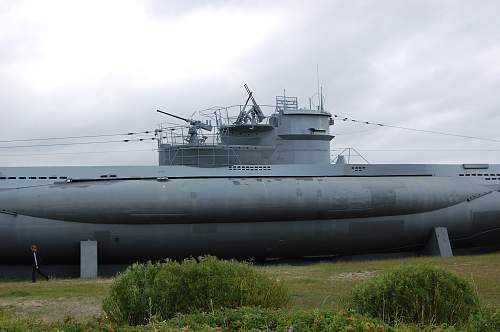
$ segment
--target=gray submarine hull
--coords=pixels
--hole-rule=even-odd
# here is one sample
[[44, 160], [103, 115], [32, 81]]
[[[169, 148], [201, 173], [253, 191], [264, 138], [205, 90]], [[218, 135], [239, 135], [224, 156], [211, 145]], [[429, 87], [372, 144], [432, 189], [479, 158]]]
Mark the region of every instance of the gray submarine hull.
[[78, 263], [80, 241], [97, 240], [99, 262], [115, 264], [169, 257], [178, 258], [206, 254], [239, 258], [267, 258], [335, 255], [420, 249], [424, 246], [435, 227], [446, 227], [453, 247], [500, 245], [500, 165], [478, 164], [441, 165], [429, 164], [351, 164], [349, 151], [347, 162], [341, 153], [331, 164], [331, 128], [335, 121], [347, 121], [324, 111], [322, 99], [317, 109], [299, 108], [297, 97], [277, 96], [273, 113], [266, 118], [246, 84], [248, 96], [245, 105], [235, 105], [239, 110], [237, 119], [230, 116], [230, 107], [211, 109], [208, 123], [161, 112], [188, 123], [187, 136], [182, 126], [164, 127], [154, 131], [158, 144], [159, 166], [33, 167], [0, 167], [0, 264], [19, 264], [31, 262], [30, 246], [37, 243], [45, 263]]
[[94, 240], [98, 242], [99, 263], [124, 263], [169, 257], [178, 258], [208, 254], [224, 257], [247, 258], [263, 258], [337, 255], [422, 249], [434, 227], [447, 227], [453, 247], [496, 245], [500, 242], [500, 195], [496, 187], [458, 176], [430, 176], [426, 173], [408, 176], [342, 176], [334, 173], [323, 176], [278, 176], [271, 174], [264, 176], [217, 176], [163, 177], [134, 178], [130, 176], [104, 179], [90, 176], [80, 181], [48, 181], [42, 184], [25, 183], [11, 184], [0, 189], [0, 224], [0, 264], [30, 263], [29, 247], [34, 242], [42, 249], [44, 263], [78, 263], [80, 240]]

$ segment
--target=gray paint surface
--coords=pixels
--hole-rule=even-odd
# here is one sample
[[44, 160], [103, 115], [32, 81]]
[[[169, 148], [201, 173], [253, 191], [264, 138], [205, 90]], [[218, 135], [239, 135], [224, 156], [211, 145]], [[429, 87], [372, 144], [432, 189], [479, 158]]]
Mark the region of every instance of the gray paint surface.
[[[80, 241], [97, 241], [98, 262], [113, 264], [141, 260], [214, 254], [223, 257], [281, 257], [363, 253], [420, 249], [426, 245], [430, 233], [437, 227], [447, 227], [450, 242], [455, 247], [500, 244], [500, 165], [366, 164], [329, 163], [329, 114], [323, 111], [296, 109], [278, 109], [264, 124], [221, 124], [218, 128], [226, 133], [211, 151], [230, 150], [239, 145], [237, 163], [228, 163], [216, 158], [197, 158], [195, 163], [182, 164], [183, 159], [167, 158], [172, 164], [156, 166], [45, 167], [0, 167], [0, 264], [17, 264], [30, 262], [29, 248], [32, 243], [38, 244], [47, 262], [78, 262]], [[210, 147], [204, 143], [193, 144], [192, 140], [187, 144], [172, 146], [168, 149], [183, 149], [195, 155], [203, 148], [208, 151]], [[160, 163], [165, 160], [165, 148], [160, 141]]]
[[428, 242], [424, 249], [424, 253], [431, 255], [445, 257], [452, 257], [453, 253], [449, 239], [448, 232], [446, 227], [435, 227], [431, 232], [429, 236]]
[[[357, 253], [418, 248], [426, 245], [430, 230], [436, 227], [447, 227], [452, 246], [499, 244], [500, 194], [495, 185], [481, 177], [461, 177], [462, 166], [430, 165], [367, 165], [364, 175], [349, 174], [351, 166], [328, 165], [316, 168], [273, 165], [270, 171], [235, 171], [228, 168], [204, 169], [181, 166], [164, 167], [36, 168], [1, 168], [0, 173], [9, 175], [36, 174], [60, 174], [74, 178], [96, 178], [96, 181], [55, 183], [48, 180], [2, 180], [0, 190], [0, 244], [0, 263], [20, 263], [30, 259], [26, 252], [32, 242], [39, 244], [47, 261], [64, 262], [78, 262], [79, 241], [90, 239], [98, 241], [100, 261], [110, 263], [168, 257], [180, 257], [210, 253], [226, 257], [275, 257]], [[386, 176], [375, 171], [379, 169], [400, 169], [399, 173], [412, 172], [418, 176]], [[150, 179], [136, 179], [100, 180], [99, 174], [115, 174], [123, 178], [141, 175]], [[489, 165], [488, 172], [500, 172], [498, 165]], [[278, 176], [286, 167], [289, 177]], [[166, 181], [155, 177], [173, 175]]]
[[97, 241], [86, 240], [80, 242], [80, 278], [96, 278], [98, 273], [97, 246]]

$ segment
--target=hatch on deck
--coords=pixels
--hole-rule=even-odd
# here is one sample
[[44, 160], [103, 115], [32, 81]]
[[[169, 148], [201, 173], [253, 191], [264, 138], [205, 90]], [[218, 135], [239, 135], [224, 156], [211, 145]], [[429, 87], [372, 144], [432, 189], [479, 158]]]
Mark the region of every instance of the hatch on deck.
[[487, 169], [489, 168], [489, 164], [463, 164], [463, 168], [466, 169]]

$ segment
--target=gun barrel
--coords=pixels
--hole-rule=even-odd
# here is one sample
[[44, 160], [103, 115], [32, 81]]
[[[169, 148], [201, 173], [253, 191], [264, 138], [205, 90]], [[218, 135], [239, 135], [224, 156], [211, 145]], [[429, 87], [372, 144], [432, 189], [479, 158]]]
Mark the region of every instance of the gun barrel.
[[[248, 94], [248, 97], [252, 102], [254, 106], [255, 107], [260, 109], [260, 108], [256, 102], [256, 101], [253, 96], [253, 94], [247, 85], [248, 84], [244, 84], [244, 86]], [[248, 103], [248, 100], [247, 101]]]
[[249, 88], [245, 82], [244, 87], [249, 95], [251, 94], [251, 92]]
[[182, 120], [186, 122], [191, 123], [192, 121], [182, 117], [159, 110], [157, 110], [157, 112], [162, 113], [169, 116]]

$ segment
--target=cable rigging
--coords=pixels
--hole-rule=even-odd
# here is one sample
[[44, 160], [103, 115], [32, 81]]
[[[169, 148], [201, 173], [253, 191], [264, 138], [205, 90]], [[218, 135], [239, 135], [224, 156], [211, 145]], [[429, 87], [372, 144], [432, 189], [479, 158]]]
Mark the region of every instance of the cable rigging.
[[[500, 142], [500, 139], [496, 139], [469, 135], [465, 135], [440, 131], [414, 128], [367, 121], [358, 120], [338, 114], [332, 114], [332, 117], [341, 121], [349, 122], [380, 127], [392, 128], [416, 132], [441, 135], [455, 137], [494, 142]], [[77, 139], [128, 136], [156, 134], [166, 131], [161, 129], [157, 129], [153, 130], [148, 130], [131, 132], [88, 135], [72, 136], [49, 137], [22, 139], [16, 139], [0, 140], [0, 143], [34, 142], [39, 141], [64, 140]], [[0, 146], [0, 149], [18, 148], [39, 147], [64, 146], [73, 145], [96, 144], [131, 142], [137, 142], [155, 140], [156, 136], [151, 138], [131, 139], [101, 141], [77, 142], [41, 144], [23, 145]], [[345, 135], [354, 134], [354, 133], [339, 133], [339, 135]], [[180, 128], [186, 126], [178, 125], [174, 128]], [[361, 133], [365, 131], [363, 131], [355, 133]]]
[[124, 136], [128, 136], [144, 134], [153, 134], [156, 132], [161, 132], [161, 129], [155, 130], [150, 130], [135, 132], [120, 133], [104, 134], [88, 135], [76, 136], [54, 137], [40, 138], [20, 139], [0, 140], [0, 143], [9, 143], [22, 142], [39, 141], [58, 140], [77, 139], [90, 138], [109, 137]]
[[95, 144], [118, 143], [141, 142], [152, 141], [157, 139], [156, 137], [153, 137], [149, 138], [132, 139], [116, 140], [102, 141], [80, 142], [57, 143], [46, 144], [42, 144], [22, 145], [4, 146], [0, 146], [0, 149], [22, 148], [41, 147], [64, 146], [76, 145]]
[[348, 121], [361, 124], [377, 126], [382, 127], [393, 128], [411, 131], [425, 133], [441, 135], [448, 136], [464, 138], [471, 139], [487, 141], [494, 142], [500, 142], [500, 139], [487, 138], [483, 137], [475, 136], [464, 135], [458, 134], [439, 131], [420, 129], [413, 128], [393, 125], [363, 121], [357, 120], [337, 114], [332, 114], [333, 117], [338, 119], [342, 121]]

